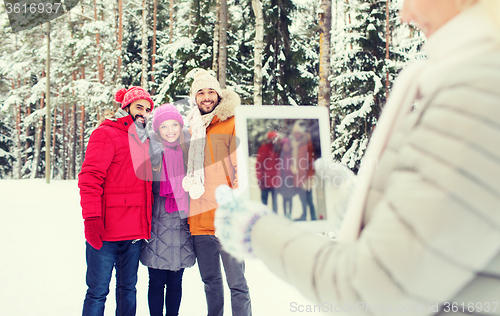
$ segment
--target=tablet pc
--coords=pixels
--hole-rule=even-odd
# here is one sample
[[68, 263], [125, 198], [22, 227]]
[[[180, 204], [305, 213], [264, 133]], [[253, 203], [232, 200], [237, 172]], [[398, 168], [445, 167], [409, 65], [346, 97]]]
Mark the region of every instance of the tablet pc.
[[240, 145], [237, 150], [238, 176], [239, 193], [244, 197], [264, 203], [279, 216], [284, 216], [313, 231], [323, 231], [328, 229], [330, 215], [326, 206], [328, 198], [325, 191], [323, 183], [314, 170], [314, 161], [319, 158], [331, 156], [331, 146], [329, 128], [329, 113], [327, 107], [311, 106], [238, 106], [235, 112], [235, 123], [236, 135], [240, 141]]

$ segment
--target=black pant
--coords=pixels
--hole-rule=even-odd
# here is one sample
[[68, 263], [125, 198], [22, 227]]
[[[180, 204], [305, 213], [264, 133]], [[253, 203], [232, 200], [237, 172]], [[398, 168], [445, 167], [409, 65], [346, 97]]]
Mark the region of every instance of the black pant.
[[274, 212], [277, 213], [277, 193], [275, 188], [262, 188], [261, 191], [261, 199], [263, 204], [267, 205], [268, 203], [268, 197], [269, 193], [271, 193], [272, 201], [272, 207]]
[[[184, 269], [177, 271], [164, 270], [149, 268], [149, 281], [148, 302], [151, 316], [163, 316], [164, 302], [165, 300], [166, 312], [166, 316], [178, 316], [182, 293], [182, 277]], [[165, 284], [166, 286], [166, 293], [165, 290]]]

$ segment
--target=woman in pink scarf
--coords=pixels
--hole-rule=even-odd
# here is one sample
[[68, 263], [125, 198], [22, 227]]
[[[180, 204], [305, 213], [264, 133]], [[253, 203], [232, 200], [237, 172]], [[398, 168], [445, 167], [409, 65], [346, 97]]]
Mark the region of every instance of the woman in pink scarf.
[[149, 282], [148, 301], [151, 316], [163, 316], [164, 302], [166, 303], [166, 315], [178, 315], [182, 292], [182, 277], [184, 268], [194, 265], [195, 259], [192, 239], [187, 221], [187, 216], [189, 208], [189, 200], [188, 195], [182, 187], [182, 180], [185, 175], [188, 150], [189, 146], [186, 141], [190, 134], [187, 130], [183, 131], [183, 120], [180, 114], [172, 104], [165, 104], [154, 111], [153, 126], [154, 133], [150, 133], [150, 153], [154, 178], [153, 189], [154, 198], [151, 239], [143, 243], [140, 260], [149, 269]]

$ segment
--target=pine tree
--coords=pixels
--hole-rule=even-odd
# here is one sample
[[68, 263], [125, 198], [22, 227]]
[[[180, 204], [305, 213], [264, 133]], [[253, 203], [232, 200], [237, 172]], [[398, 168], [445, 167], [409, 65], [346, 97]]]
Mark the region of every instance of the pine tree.
[[[352, 19], [350, 24], [348, 18], [340, 32], [336, 32], [334, 42], [336, 42], [333, 69], [334, 77], [332, 82], [333, 92], [332, 117], [336, 121], [335, 140], [332, 145], [334, 158], [346, 165], [356, 172], [369, 140], [387, 98], [386, 91], [386, 73], [390, 73], [389, 78], [391, 82], [404, 63], [405, 57], [390, 43], [389, 60], [385, 59], [386, 49], [386, 2], [374, 0], [350, 0], [346, 6], [346, 15]], [[395, 7], [391, 6], [389, 21], [396, 22], [396, 12]]]
[[[285, 105], [289, 104], [294, 105], [305, 105], [317, 103], [317, 59], [318, 49], [314, 48], [315, 56], [307, 55], [304, 46], [304, 38], [300, 36], [296, 37], [290, 33], [290, 27], [292, 24], [292, 17], [297, 8], [291, 0], [271, 0], [264, 3], [265, 36], [266, 40], [264, 50], [263, 65], [264, 79], [263, 104]], [[308, 43], [312, 40], [308, 37], [307, 41]]]

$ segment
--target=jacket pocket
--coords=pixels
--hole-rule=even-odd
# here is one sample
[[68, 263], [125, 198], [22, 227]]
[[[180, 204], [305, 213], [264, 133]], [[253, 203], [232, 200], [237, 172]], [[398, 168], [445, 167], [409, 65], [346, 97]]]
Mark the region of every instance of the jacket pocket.
[[110, 194], [106, 195], [106, 214], [105, 221], [106, 237], [111, 239], [132, 237], [136, 237], [144, 234], [147, 230], [146, 203], [145, 192], [140, 193], [120, 194]]

